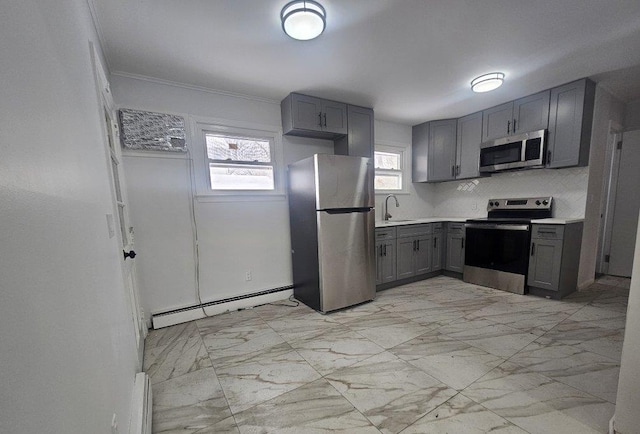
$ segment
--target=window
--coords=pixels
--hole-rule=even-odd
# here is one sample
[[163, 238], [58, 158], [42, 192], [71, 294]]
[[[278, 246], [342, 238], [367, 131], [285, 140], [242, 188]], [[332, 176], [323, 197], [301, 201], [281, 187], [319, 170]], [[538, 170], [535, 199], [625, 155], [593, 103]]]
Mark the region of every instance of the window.
[[213, 132], [205, 132], [205, 139], [209, 173], [210, 189], [216, 191], [273, 191], [275, 187], [274, 181], [273, 144], [273, 139], [269, 138], [249, 137]]
[[404, 152], [399, 149], [385, 147], [374, 152], [375, 175], [375, 179], [374, 183], [376, 191], [402, 191], [404, 186], [403, 174], [404, 162]]

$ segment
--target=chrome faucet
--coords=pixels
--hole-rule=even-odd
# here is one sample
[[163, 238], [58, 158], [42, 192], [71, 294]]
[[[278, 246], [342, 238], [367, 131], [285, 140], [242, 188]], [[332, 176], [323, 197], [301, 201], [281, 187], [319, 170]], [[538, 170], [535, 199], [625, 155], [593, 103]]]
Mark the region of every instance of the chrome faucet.
[[392, 216], [388, 211], [388, 199], [390, 198], [394, 198], [396, 206], [397, 207], [399, 207], [399, 203], [397, 198], [394, 194], [390, 194], [386, 196], [385, 200], [385, 204], [384, 211], [385, 211], [384, 216], [384, 221], [388, 221]]

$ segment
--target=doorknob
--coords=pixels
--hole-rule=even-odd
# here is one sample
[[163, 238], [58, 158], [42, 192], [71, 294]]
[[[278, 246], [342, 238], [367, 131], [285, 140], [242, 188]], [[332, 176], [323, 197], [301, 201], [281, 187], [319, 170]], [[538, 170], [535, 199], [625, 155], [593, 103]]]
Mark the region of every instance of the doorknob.
[[128, 252], [124, 251], [123, 252], [124, 257], [125, 261], [129, 256], [129, 258], [134, 259], [136, 256], [136, 252], [132, 250]]

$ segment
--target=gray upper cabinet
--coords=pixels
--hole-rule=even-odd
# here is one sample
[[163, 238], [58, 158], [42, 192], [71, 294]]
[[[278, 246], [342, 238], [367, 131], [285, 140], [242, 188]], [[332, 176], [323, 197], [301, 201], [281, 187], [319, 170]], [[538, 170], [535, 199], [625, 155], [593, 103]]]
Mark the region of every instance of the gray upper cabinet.
[[550, 91], [548, 90], [514, 101], [513, 114], [512, 133], [522, 133], [540, 130], [548, 128], [550, 95]]
[[483, 111], [483, 142], [507, 136], [511, 134], [511, 125], [513, 118], [513, 101], [505, 104], [488, 109]]
[[346, 136], [336, 140], [334, 148], [336, 154], [341, 155], [348, 155], [373, 158], [374, 142], [374, 113], [373, 109], [349, 105], [347, 106], [348, 132]]
[[479, 169], [479, 164], [480, 144], [482, 141], [482, 112], [478, 112], [458, 119], [457, 124], [457, 142], [456, 165], [456, 179], [472, 178], [480, 176]]
[[556, 168], [588, 165], [591, 134], [595, 96], [595, 83], [587, 79], [582, 79], [551, 90], [547, 156], [547, 167]]
[[292, 93], [281, 102], [281, 111], [283, 127], [283, 134], [307, 137], [334, 139], [347, 134], [347, 105], [343, 103], [337, 102], [295, 93]]
[[456, 163], [456, 147], [457, 119], [451, 119], [420, 124], [413, 127], [412, 134], [412, 182], [435, 182], [455, 179]]
[[445, 120], [430, 122], [428, 147], [429, 169], [428, 181], [443, 181], [455, 179], [456, 169], [456, 145], [457, 123], [457, 119]]
[[504, 104], [483, 111], [483, 142], [515, 134], [544, 129], [548, 128], [549, 115], [550, 91], [548, 90], [532, 95]]
[[429, 160], [428, 153], [429, 131], [429, 122], [426, 122], [412, 127], [412, 182], [428, 182], [428, 168]]

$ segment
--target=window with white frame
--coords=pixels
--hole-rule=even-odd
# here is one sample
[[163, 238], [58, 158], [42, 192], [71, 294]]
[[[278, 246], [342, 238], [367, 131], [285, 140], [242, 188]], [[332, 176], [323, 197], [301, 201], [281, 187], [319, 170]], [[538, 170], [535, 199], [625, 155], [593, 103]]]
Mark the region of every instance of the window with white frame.
[[374, 185], [376, 191], [404, 191], [404, 186], [403, 172], [404, 166], [404, 151], [399, 148], [383, 147], [377, 147], [374, 153], [375, 177]]
[[214, 191], [273, 191], [275, 187], [274, 141], [271, 137], [254, 137], [232, 134], [224, 132], [205, 131], [205, 142], [208, 161], [209, 187]]

